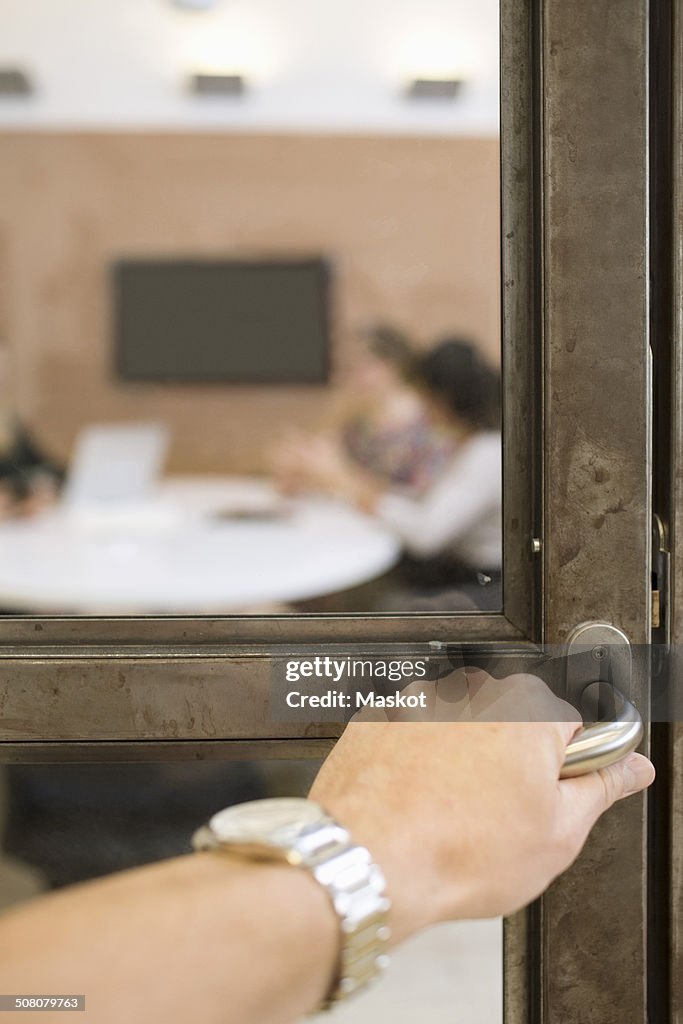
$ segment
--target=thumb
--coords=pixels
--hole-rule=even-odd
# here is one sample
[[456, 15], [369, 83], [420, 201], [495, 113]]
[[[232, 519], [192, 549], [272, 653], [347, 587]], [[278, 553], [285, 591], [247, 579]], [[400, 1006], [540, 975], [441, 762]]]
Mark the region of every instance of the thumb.
[[560, 781], [560, 791], [568, 813], [573, 820], [577, 830], [587, 834], [600, 816], [617, 801], [646, 789], [655, 779], [655, 768], [643, 754], [633, 753], [622, 760], [610, 766], [583, 776]]

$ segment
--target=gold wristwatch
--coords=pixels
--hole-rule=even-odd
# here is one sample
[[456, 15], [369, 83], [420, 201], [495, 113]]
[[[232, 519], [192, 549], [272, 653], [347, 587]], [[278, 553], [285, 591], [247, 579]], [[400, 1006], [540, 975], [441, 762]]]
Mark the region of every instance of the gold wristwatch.
[[386, 895], [384, 876], [365, 848], [354, 844], [349, 832], [316, 803], [306, 799], [280, 798], [253, 801], [227, 808], [217, 813], [193, 837], [194, 850], [218, 850], [244, 858], [281, 862], [307, 869], [327, 891], [340, 922], [341, 941], [337, 977], [324, 1006], [329, 1006], [362, 988], [379, 974], [388, 964], [387, 945], [390, 933], [387, 921], [391, 903]]

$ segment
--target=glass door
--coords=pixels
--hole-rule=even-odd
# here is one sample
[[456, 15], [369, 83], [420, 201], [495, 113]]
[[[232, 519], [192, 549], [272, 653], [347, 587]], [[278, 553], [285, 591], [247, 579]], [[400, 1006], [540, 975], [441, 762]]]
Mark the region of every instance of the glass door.
[[[587, 622], [609, 623], [624, 631], [634, 651], [649, 645], [651, 622], [651, 389], [648, 208], [649, 21], [646, 5], [613, 6], [552, 0], [503, 0], [500, 11], [502, 407], [503, 464], [502, 563], [497, 564], [483, 543], [465, 575], [430, 581], [427, 596], [376, 603], [367, 592], [323, 601], [304, 589], [284, 602], [220, 614], [207, 598], [207, 614], [160, 614], [8, 614], [0, 622], [0, 754], [9, 765], [146, 765], [321, 758], [339, 733], [337, 721], [293, 720], [275, 713], [274, 684], [285, 660], [321, 657], [409, 658], [488, 653], [535, 657], [542, 643], [561, 649], [577, 626]], [[647, 806], [640, 797], [614, 808], [599, 825], [578, 862], [539, 902], [506, 923], [503, 958], [505, 1022], [513, 1024], [645, 1021], [647, 1012]], [[331, 170], [343, 150], [357, 202], [363, 203], [363, 181], [381, 166], [386, 190], [404, 165], [441, 202], [433, 173], [438, 146], [414, 139], [408, 158], [394, 138], [391, 153], [344, 143], [337, 152], [290, 135], [276, 150], [290, 174], [314, 157], [320, 180], [308, 193], [313, 204], [320, 189], [332, 203]], [[12, 188], [31, 180], [51, 144], [59, 161], [78, 154], [81, 186], [87, 195], [98, 167], [141, 170], [134, 141], [108, 136], [94, 157], [92, 137], [55, 140], [6, 132], [0, 144], [19, 150]], [[179, 241], [161, 233], [143, 261], [127, 258], [141, 238], [121, 207], [114, 233], [128, 288], [140, 286], [137, 274], [181, 269]], [[247, 263], [256, 277], [284, 269], [253, 244], [265, 222], [246, 222], [259, 206], [247, 187], [241, 214], [230, 227], [242, 260], [219, 258], [224, 283]], [[151, 364], [131, 366], [124, 343], [117, 353], [135, 380], [126, 384], [125, 399], [103, 388], [102, 399], [119, 413], [144, 392], [152, 412], [167, 411], [167, 397], [141, 380]], [[275, 161], [275, 149], [255, 139], [216, 154], [250, 183]], [[385, 535], [362, 533], [358, 520], [335, 520], [355, 558], [363, 544], [386, 570]], [[361, 226], [381, 249], [387, 259], [396, 228], [387, 210]], [[192, 264], [209, 296], [219, 247], [212, 235]], [[192, 173], [192, 157], [167, 138], [157, 141], [163, 165]], [[104, 224], [94, 212], [74, 221], [86, 251], [97, 250]], [[392, 273], [400, 288], [410, 288], [430, 266], [407, 257]], [[198, 204], [180, 222], [187, 246], [213, 215]], [[631, 698], [647, 721], [650, 678], [640, 667], [632, 679]], [[452, 88], [455, 71], [423, 76], [414, 69], [412, 89]], [[183, 181], [176, 181], [163, 202], [154, 188], [145, 193], [157, 212], [186, 200]], [[295, 237], [299, 263], [319, 246], [311, 230]], [[282, 514], [269, 505], [255, 509], [252, 491], [249, 515], [262, 523]], [[60, 284], [46, 268], [47, 293], [62, 316]], [[230, 392], [235, 423], [247, 406], [246, 391]], [[61, 230], [63, 213], [58, 201], [44, 213], [56, 231]], [[300, 287], [314, 290], [321, 263], [315, 259]], [[291, 193], [281, 179], [283, 202], [271, 216], [282, 224]], [[189, 391], [173, 392], [186, 419], [191, 416]], [[372, 288], [362, 276], [355, 284], [360, 309]], [[128, 557], [133, 548], [116, 539], [107, 556]], [[296, 372], [324, 375], [324, 362], [312, 360]], [[482, 599], [491, 583], [502, 582], [501, 601]], [[290, 409], [302, 394], [283, 391], [276, 400]], [[53, 365], [55, 379], [66, 364], [68, 342]], [[6, 264], [15, 268], [23, 252], [18, 242]], [[232, 491], [232, 521], [244, 515]], [[438, 389], [446, 371], [443, 367], [430, 378]], [[401, 233], [418, 229], [399, 217]], [[170, 529], [164, 505], [157, 522]], [[384, 279], [376, 267], [375, 296]], [[92, 529], [112, 529], [101, 517]], [[270, 572], [265, 554], [257, 571]], [[206, 367], [215, 354], [207, 342]]]

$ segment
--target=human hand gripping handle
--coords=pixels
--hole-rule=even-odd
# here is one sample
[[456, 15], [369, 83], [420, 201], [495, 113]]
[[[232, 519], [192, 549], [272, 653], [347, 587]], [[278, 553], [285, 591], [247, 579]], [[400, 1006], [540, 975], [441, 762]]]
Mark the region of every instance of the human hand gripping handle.
[[[553, 721], [486, 721], [485, 687], [479, 686], [471, 704], [479, 721], [353, 721], [320, 771], [310, 794], [350, 830], [356, 842], [365, 845], [384, 872], [393, 906], [391, 923], [394, 941], [400, 941], [425, 927], [443, 920], [509, 915], [534, 899], [577, 857], [594, 823], [614, 802], [646, 788], [654, 780], [654, 768], [644, 755], [632, 754], [620, 762], [581, 777], [560, 779], [568, 745], [581, 726], [572, 708], [548, 693], [532, 705]], [[545, 684], [533, 677], [515, 677], [526, 681], [526, 689], [535, 693]], [[500, 702], [494, 702], [500, 720]]]

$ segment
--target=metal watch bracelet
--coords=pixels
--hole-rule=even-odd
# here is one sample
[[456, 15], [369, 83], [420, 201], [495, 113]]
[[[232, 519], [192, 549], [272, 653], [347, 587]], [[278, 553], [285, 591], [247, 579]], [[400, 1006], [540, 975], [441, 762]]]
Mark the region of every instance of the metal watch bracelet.
[[385, 879], [366, 848], [354, 844], [348, 831], [330, 818], [330, 823], [314, 829], [310, 834], [301, 836], [297, 844], [302, 854], [302, 864], [308, 868], [316, 879], [327, 891], [340, 922], [341, 938], [337, 978], [322, 1008], [327, 1008], [365, 986], [386, 968], [389, 962], [387, 946], [390, 935], [388, 916], [391, 905], [386, 893]]
[[[387, 896], [384, 876], [366, 848], [354, 844], [348, 831], [329, 816], [323, 821], [315, 824], [300, 833], [280, 859], [293, 865], [306, 868], [327, 891], [340, 923], [340, 949], [335, 982], [319, 1010], [326, 1009], [364, 987], [383, 971], [389, 963], [387, 952], [390, 931], [388, 917], [391, 904]], [[193, 846], [196, 851], [211, 849], [243, 857], [245, 853], [220, 841], [207, 825], [197, 831], [193, 838]]]

